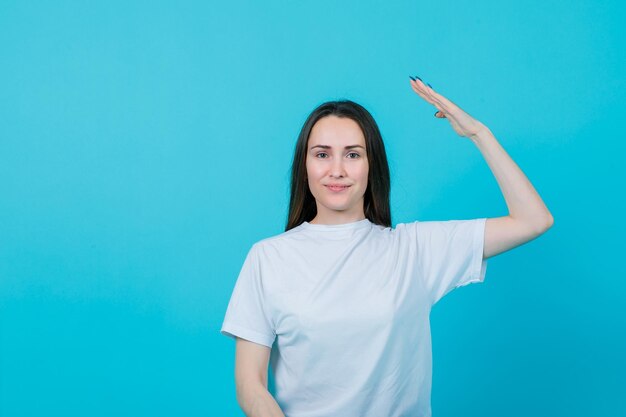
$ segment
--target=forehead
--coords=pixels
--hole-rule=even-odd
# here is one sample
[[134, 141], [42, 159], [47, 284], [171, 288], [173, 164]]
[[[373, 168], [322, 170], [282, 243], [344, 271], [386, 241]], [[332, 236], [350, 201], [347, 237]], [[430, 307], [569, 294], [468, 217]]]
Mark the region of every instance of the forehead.
[[319, 144], [340, 147], [359, 144], [365, 147], [365, 139], [360, 127], [357, 122], [347, 117], [339, 117], [332, 115], [319, 119], [312, 128], [309, 138], [309, 147], [314, 146]]

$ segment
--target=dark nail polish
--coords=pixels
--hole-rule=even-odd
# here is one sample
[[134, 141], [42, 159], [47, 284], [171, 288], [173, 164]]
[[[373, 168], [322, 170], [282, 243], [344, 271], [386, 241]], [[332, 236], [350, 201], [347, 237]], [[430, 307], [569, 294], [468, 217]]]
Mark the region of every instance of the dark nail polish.
[[421, 81], [423, 80], [419, 77], [417, 76], [416, 76], [415, 77]]
[[408, 77], [411, 78], [414, 82], [415, 80], [416, 79], [410, 76]]
[[432, 89], [433, 88], [429, 83], [425, 83]]

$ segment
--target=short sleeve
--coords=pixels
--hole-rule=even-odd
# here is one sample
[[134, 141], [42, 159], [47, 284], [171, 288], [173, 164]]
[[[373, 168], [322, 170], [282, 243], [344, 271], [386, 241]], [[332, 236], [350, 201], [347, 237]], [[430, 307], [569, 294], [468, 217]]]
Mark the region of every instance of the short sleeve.
[[266, 310], [266, 299], [256, 243], [248, 253], [235, 284], [227, 309], [220, 333], [235, 339], [239, 337], [260, 344], [271, 347], [275, 339], [275, 334]]
[[486, 218], [463, 220], [433, 221], [416, 222], [411, 225], [415, 228], [417, 244], [417, 266], [429, 296], [432, 305], [439, 301], [442, 297], [454, 289], [472, 283], [483, 282], [486, 273], [487, 261], [483, 259], [484, 235]]

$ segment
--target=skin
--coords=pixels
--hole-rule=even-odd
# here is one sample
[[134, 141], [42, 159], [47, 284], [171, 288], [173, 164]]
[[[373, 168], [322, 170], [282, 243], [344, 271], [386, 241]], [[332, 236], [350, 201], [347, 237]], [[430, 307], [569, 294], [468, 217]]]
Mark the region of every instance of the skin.
[[[487, 162], [499, 185], [510, 213], [505, 216], [487, 219], [485, 226], [485, 237], [483, 255], [485, 259], [520, 245], [546, 232], [553, 225], [553, 217], [532, 185], [521, 170], [503, 149], [488, 128], [420, 80], [411, 80], [411, 86], [417, 95], [437, 108], [435, 117], [448, 120], [457, 134], [470, 139], [477, 147]], [[366, 153], [360, 148], [346, 150], [345, 146], [359, 144], [365, 148], [365, 140], [358, 124], [350, 119], [341, 119], [334, 116], [327, 116], [316, 123], [309, 138], [306, 163], [308, 183], [317, 205], [318, 215], [309, 223], [332, 224], [342, 224], [364, 219], [363, 197], [367, 184], [368, 163]], [[243, 364], [243, 359], [237, 359], [238, 397], [247, 415], [285, 416], [267, 389], [267, 368], [271, 349], [239, 338], [237, 345], [237, 355], [252, 360], [252, 365]], [[352, 185], [348, 190], [333, 195], [324, 185], [334, 182]], [[319, 144], [328, 145], [329, 149], [310, 148]], [[352, 152], [360, 153], [360, 158], [355, 157]]]
[[[316, 201], [317, 216], [309, 222], [315, 224], [341, 224], [354, 222], [365, 219], [364, 210], [364, 195], [367, 188], [369, 167], [366, 150], [365, 137], [360, 127], [354, 120], [331, 115], [322, 118], [316, 122], [311, 131], [307, 147], [306, 168], [309, 188]], [[339, 184], [350, 185], [347, 189], [340, 192], [331, 191], [327, 186], [331, 184]], [[349, 148], [356, 145], [361, 147]]]
[[434, 90], [431, 86], [420, 79], [411, 77], [411, 87], [416, 94], [437, 109], [435, 117], [442, 119], [447, 119], [454, 131], [460, 136], [470, 139], [481, 153], [492, 172], [499, 186], [509, 211], [508, 215], [486, 219], [483, 260], [521, 245], [536, 238], [547, 231], [552, 226], [554, 221], [552, 215], [535, 189], [523, 172], [510, 157], [487, 126], [475, 119], [450, 100]]
[[[553, 217], [536, 190], [522, 171], [503, 148], [488, 127], [471, 116], [450, 100], [419, 79], [411, 78], [411, 87], [416, 94], [437, 109], [434, 117], [447, 120], [458, 135], [472, 141], [485, 159], [499, 186], [509, 211], [508, 215], [486, 219], [483, 260], [502, 253], [536, 238], [547, 231], [554, 223]], [[316, 200], [318, 215], [309, 223], [330, 225], [348, 223], [364, 219], [363, 198], [367, 185], [367, 156], [362, 148], [344, 149], [351, 144], [365, 146], [364, 136], [357, 123], [350, 119], [328, 116], [319, 120], [313, 128], [309, 140], [306, 163], [309, 188]], [[332, 193], [325, 186], [331, 183], [349, 184], [350, 188], [340, 193]], [[312, 148], [317, 145], [327, 145], [328, 149]], [[360, 153], [360, 157], [355, 157], [352, 152]]]

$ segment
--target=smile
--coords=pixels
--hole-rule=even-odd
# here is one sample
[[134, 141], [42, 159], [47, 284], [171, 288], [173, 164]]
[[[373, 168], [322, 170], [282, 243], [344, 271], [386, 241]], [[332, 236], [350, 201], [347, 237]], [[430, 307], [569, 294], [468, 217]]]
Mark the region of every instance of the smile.
[[350, 187], [348, 186], [325, 186], [332, 191], [336, 192], [340, 192], [345, 190]]

